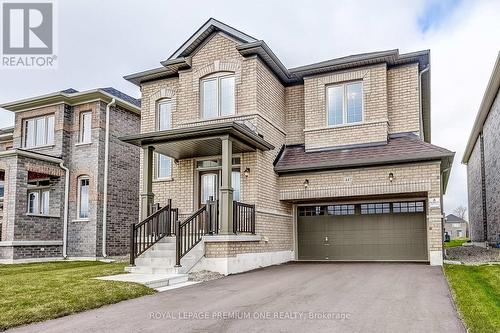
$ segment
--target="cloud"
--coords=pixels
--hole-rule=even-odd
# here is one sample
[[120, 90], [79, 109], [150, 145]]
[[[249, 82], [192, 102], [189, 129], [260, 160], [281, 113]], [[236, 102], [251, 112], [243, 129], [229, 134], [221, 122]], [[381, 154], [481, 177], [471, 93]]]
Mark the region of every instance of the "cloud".
[[[139, 97], [139, 89], [122, 79], [123, 75], [159, 66], [159, 61], [164, 60], [204, 22], [210, 17], [215, 17], [259, 39], [264, 39], [288, 68], [351, 54], [398, 48], [403, 52], [431, 48], [432, 98], [432, 134], [434, 143], [457, 152], [445, 201], [445, 207], [448, 212], [460, 204], [467, 205], [465, 168], [460, 162], [467, 139], [500, 45], [500, 21], [497, 14], [500, 10], [500, 1], [432, 1], [428, 0], [406, 1], [298, 1], [253, 1], [251, 5], [230, 1], [196, 1], [182, 2], [145, 0], [141, 1], [123, 0], [75, 0], [57, 2], [59, 25], [58, 33], [59, 53], [59, 65], [57, 70], [25, 71], [0, 70], [0, 103], [51, 92], [71, 87], [80, 90], [110, 86]], [[0, 126], [12, 126], [13, 116], [5, 112], [0, 112]]]

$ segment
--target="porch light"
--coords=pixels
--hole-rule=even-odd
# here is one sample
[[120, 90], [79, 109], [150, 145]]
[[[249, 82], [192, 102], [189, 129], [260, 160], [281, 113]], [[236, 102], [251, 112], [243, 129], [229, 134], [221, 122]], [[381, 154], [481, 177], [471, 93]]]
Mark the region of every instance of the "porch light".
[[303, 184], [305, 189], [307, 189], [309, 185], [309, 180], [307, 179], [306, 178]]
[[250, 168], [247, 167], [244, 171], [244, 174], [245, 178], [248, 178], [250, 173]]
[[392, 172], [390, 173], [389, 174], [389, 181], [392, 182], [393, 182], [394, 178], [394, 174]]

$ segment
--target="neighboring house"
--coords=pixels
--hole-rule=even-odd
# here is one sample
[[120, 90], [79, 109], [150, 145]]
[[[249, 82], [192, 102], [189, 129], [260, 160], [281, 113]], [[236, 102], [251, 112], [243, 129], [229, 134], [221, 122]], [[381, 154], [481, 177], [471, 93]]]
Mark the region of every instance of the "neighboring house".
[[[71, 89], [51, 94], [4, 104], [0, 107], [15, 113], [15, 128], [0, 132], [0, 142], [3, 146], [0, 152], [0, 165], [3, 193], [3, 212], [0, 248], [0, 263], [59, 259], [65, 257], [94, 258], [109, 255], [123, 255], [128, 253], [130, 224], [138, 221], [139, 149], [119, 140], [120, 136], [138, 132], [140, 127], [140, 102], [112, 88], [105, 88], [81, 92]], [[107, 127], [106, 115], [109, 110], [109, 123]], [[109, 199], [105, 206], [106, 191]]]
[[500, 79], [500, 53], [499, 53], [491, 76], [486, 89], [461, 162], [467, 165], [468, 197], [470, 232], [471, 241], [476, 242], [494, 244], [500, 242], [500, 118], [500, 99], [499, 95]]
[[453, 214], [448, 214], [445, 219], [444, 230], [449, 235], [451, 239], [463, 238], [468, 237], [468, 222], [463, 219]]
[[[441, 197], [446, 188], [454, 153], [430, 144], [430, 84], [429, 51], [401, 54], [396, 50], [368, 53], [330, 60], [288, 70], [265, 43], [214, 19], [210, 19], [157, 68], [124, 77], [140, 87], [142, 93], [141, 134], [124, 137], [124, 141], [141, 146], [141, 212], [144, 222], [135, 232], [132, 271], [184, 271], [202, 269], [231, 273], [294, 260], [348, 260], [421, 261], [436, 265], [442, 265], [442, 235], [443, 221]], [[165, 241], [164, 261], [155, 268], [151, 261], [140, 259], [152, 251], [146, 249], [164, 234], [145, 231], [145, 225], [156, 225], [158, 220], [166, 221], [165, 234], [177, 233], [177, 257], [168, 254], [170, 239]], [[169, 198], [172, 208], [158, 211], [150, 218], [152, 203], [168, 208]], [[182, 223], [176, 231], [169, 223], [177, 215]]]
[[[0, 152], [12, 149], [13, 141], [13, 135], [14, 127], [4, 128], [0, 129]], [[1, 240], [3, 213], [3, 208], [5, 189], [5, 174], [4, 170], [0, 170], [0, 240]]]

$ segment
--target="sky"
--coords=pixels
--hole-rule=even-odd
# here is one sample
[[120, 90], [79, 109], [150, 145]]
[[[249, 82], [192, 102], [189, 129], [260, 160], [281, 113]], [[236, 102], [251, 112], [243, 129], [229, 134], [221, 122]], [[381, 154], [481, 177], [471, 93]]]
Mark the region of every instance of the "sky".
[[[255, 0], [251, 2], [221, 1], [99, 0], [56, 0], [56, 32], [58, 65], [56, 69], [0, 69], [0, 104], [11, 101], [70, 88], [81, 90], [112, 86], [135, 97], [140, 97], [139, 88], [124, 80], [124, 75], [161, 66], [159, 62], [166, 59], [209, 18], [213, 17], [267, 43], [284, 64], [289, 68], [353, 54], [392, 49], [398, 49], [403, 53], [426, 49], [431, 49], [431, 85], [432, 143], [456, 152], [455, 159], [444, 203], [445, 211], [450, 214], [458, 205], [467, 206], [466, 168], [461, 163], [464, 149], [500, 47], [500, 1], [432, 0], [369, 1], [337, 0], [293, 1]], [[0, 127], [13, 126], [13, 115], [0, 108]]]

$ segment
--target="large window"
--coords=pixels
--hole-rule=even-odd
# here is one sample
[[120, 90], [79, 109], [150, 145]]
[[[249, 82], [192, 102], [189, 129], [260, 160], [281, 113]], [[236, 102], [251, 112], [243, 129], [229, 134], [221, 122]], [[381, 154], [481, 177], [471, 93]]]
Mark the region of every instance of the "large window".
[[90, 143], [91, 141], [91, 133], [92, 113], [90, 112], [84, 112], [80, 114], [80, 133], [79, 142], [82, 143]]
[[42, 117], [32, 118], [25, 121], [24, 126], [24, 147], [29, 148], [42, 146], [46, 145], [50, 145], [54, 143], [54, 115], [48, 115]]
[[88, 219], [89, 217], [89, 183], [90, 185], [89, 179], [87, 176], [83, 176], [78, 178], [78, 202], [77, 206], [78, 216], [79, 219]]
[[46, 189], [33, 189], [28, 191], [28, 213], [33, 214], [48, 215], [49, 213], [50, 191], [47, 187]]
[[327, 89], [327, 107], [328, 125], [330, 126], [353, 123], [362, 122], [363, 120], [363, 87], [362, 82], [355, 82], [353, 83], [348, 83], [339, 85], [329, 86]]
[[167, 130], [171, 128], [171, 112], [172, 104], [170, 100], [162, 100], [157, 103], [157, 130]]
[[201, 99], [202, 117], [205, 119], [231, 115], [235, 114], [235, 80], [234, 75], [218, 75], [220, 76], [206, 78], [201, 81]]

